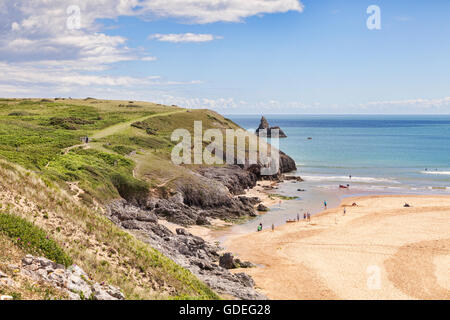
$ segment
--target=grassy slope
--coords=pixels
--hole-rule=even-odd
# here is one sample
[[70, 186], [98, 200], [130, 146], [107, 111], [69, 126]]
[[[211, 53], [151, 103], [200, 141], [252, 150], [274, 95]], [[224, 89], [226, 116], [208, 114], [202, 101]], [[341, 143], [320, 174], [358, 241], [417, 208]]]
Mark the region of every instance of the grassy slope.
[[[167, 183], [167, 179], [179, 177], [187, 174], [183, 168], [172, 166], [168, 160], [172, 144], [169, 134], [174, 127], [188, 127], [191, 120], [204, 120], [205, 127], [234, 127], [235, 125], [210, 111], [198, 111], [188, 112], [182, 109], [140, 102], [132, 104], [126, 101], [72, 100], [36, 100], [0, 100], [0, 157], [4, 159], [1, 163], [2, 208], [33, 222], [51, 235], [63, 249], [97, 281], [107, 281], [124, 289], [128, 298], [164, 298], [173, 297], [218, 298], [213, 292], [191, 274], [129, 234], [118, 229], [95, 208], [93, 198], [102, 203], [118, 197], [121, 190], [133, 190], [140, 192], [147, 189], [149, 184], [155, 186]], [[152, 125], [163, 124], [154, 136], [129, 125], [137, 121], [145, 121]], [[75, 201], [65, 182], [76, 182], [86, 193], [82, 195], [83, 204]], [[80, 138], [87, 135], [95, 139], [87, 148], [83, 146], [72, 148], [80, 144]], [[131, 156], [125, 155], [131, 150], [137, 151]], [[9, 165], [15, 163], [27, 169]]]

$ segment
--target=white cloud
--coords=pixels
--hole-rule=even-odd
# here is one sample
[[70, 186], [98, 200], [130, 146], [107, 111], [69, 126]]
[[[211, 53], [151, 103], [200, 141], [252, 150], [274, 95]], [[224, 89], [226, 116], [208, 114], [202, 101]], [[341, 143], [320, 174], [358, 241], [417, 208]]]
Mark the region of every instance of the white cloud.
[[248, 17], [258, 15], [276, 13], [284, 13], [290, 11], [303, 12], [303, 6], [299, 0], [148, 0], [141, 3], [142, 8], [141, 13], [159, 17], [173, 17], [185, 20], [192, 23], [232, 22], [239, 22]]
[[200, 34], [188, 33], [185, 33], [181, 34], [154, 34], [149, 36], [149, 39], [155, 39], [162, 42], [182, 43], [195, 42], [193, 43], [204, 42], [208, 42], [212, 41], [216, 39], [222, 39], [222, 37], [209, 34]]
[[[114, 76], [106, 73], [114, 63], [133, 60], [150, 62], [157, 59], [140, 48], [131, 48], [127, 46], [127, 39], [121, 36], [108, 35], [104, 33], [105, 28], [99, 23], [100, 19], [115, 19], [121, 16], [134, 16], [144, 19], [171, 18], [177, 21], [202, 24], [217, 22], [239, 22], [251, 16], [292, 11], [302, 12], [303, 7], [299, 0], [88, 0], [24, 0], [18, 1], [0, 0], [0, 95], [19, 95], [66, 94], [74, 96], [87, 92], [110, 93], [112, 97], [132, 92], [131, 87], [146, 93], [146, 86], [179, 86], [200, 84], [202, 81], [177, 81], [152, 77]], [[221, 38], [210, 34], [187, 34], [160, 35], [159, 41], [189, 42], [205, 42]], [[67, 7], [76, 5], [80, 8], [80, 29], [69, 29], [67, 21], [76, 11], [67, 12]], [[232, 105], [231, 100], [225, 99], [214, 102], [207, 100], [199, 100], [204, 105], [220, 104], [225, 105]]]
[[147, 56], [142, 58], [141, 57], [141, 61], [155, 61], [158, 59], [155, 57], [151, 56]]
[[400, 110], [407, 111], [413, 109], [420, 109], [424, 111], [431, 109], [438, 109], [448, 107], [450, 107], [450, 97], [445, 97], [443, 98], [436, 98], [432, 99], [422, 98], [412, 99], [396, 100], [378, 101], [374, 101], [361, 104], [358, 106], [368, 109], [374, 108], [379, 110], [386, 109], [386, 110], [391, 109], [396, 106], [395, 110], [399, 111]]

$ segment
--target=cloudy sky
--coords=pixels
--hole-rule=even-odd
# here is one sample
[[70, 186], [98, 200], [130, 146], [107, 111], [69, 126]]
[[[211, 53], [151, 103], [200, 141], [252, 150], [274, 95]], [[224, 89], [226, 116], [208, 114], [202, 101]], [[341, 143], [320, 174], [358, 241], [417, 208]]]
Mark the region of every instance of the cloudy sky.
[[[353, 0], [66, 0], [0, 0], [0, 97], [56, 97], [126, 99], [151, 101], [195, 108], [209, 108], [226, 113], [450, 113], [450, 0], [417, 1], [413, 0]], [[380, 7], [381, 30], [368, 30], [366, 22], [369, 17], [367, 9], [371, 4]]]

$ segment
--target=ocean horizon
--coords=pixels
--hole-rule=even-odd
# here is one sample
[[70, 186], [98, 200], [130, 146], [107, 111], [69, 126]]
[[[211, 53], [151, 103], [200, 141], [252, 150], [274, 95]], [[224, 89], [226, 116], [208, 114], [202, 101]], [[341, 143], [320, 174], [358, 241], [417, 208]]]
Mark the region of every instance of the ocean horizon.
[[[267, 114], [265, 116], [271, 126], [279, 126], [287, 134], [287, 138], [280, 139], [280, 149], [295, 159], [298, 169], [295, 175], [300, 175], [304, 180], [318, 188], [335, 189], [341, 184], [345, 185], [349, 184], [353, 194], [379, 193], [450, 194], [450, 115], [299, 115], [275, 115]], [[259, 124], [262, 115], [225, 115], [248, 131], [254, 131]]]

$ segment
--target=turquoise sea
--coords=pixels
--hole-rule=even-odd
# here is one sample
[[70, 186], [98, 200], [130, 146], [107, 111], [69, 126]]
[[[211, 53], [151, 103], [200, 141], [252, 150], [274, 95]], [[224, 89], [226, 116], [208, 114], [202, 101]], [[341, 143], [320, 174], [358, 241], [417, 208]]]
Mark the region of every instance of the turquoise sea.
[[[337, 205], [346, 196], [382, 194], [450, 194], [450, 115], [296, 115], [264, 115], [271, 126], [279, 126], [289, 137], [280, 140], [280, 148], [296, 161], [298, 170], [295, 174], [300, 176], [306, 181], [298, 184], [288, 182], [281, 184], [277, 192], [289, 196], [299, 196], [297, 200], [284, 202], [279, 208], [273, 208], [272, 211], [279, 211], [275, 219], [273, 214], [258, 218], [250, 223], [252, 227], [260, 222], [280, 224], [287, 218], [292, 218], [303, 211], [318, 212], [322, 210], [322, 204], [325, 199], [331, 207]], [[261, 115], [228, 115], [226, 116], [245, 129], [254, 131], [258, 127]], [[338, 188], [340, 184], [351, 186], [348, 190]], [[307, 190], [299, 193], [298, 188]]]

